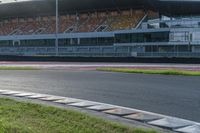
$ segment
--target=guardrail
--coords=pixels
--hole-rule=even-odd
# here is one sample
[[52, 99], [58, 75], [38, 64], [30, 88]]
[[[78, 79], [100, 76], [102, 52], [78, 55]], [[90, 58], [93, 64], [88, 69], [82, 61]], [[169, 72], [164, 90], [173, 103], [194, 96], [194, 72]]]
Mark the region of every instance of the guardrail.
[[[148, 58], [165, 57], [169, 58], [176, 57], [190, 58], [191, 57], [196, 58], [200, 58], [200, 52], [132, 52], [129, 48], [125, 47], [108, 46], [102, 47], [85, 47], [81, 46], [79, 47], [59, 47], [59, 55], [62, 56], [81, 57], [143, 57]], [[55, 54], [55, 48], [53, 47], [11, 47], [13, 48], [7, 47], [1, 47], [0, 50], [0, 55], [12, 55], [31, 56], [39, 55], [54, 56]]]

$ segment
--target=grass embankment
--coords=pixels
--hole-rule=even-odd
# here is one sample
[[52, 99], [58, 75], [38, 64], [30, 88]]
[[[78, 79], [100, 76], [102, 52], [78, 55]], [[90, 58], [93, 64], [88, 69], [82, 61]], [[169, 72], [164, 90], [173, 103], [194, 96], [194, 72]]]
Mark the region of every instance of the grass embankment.
[[53, 107], [49, 107], [36, 104], [27, 103], [14, 101], [9, 99], [0, 98], [0, 133], [155, 133], [155, 131], [147, 131], [140, 129], [136, 129], [132, 128], [122, 125], [110, 122], [81, 113], [75, 111], [62, 109]]
[[185, 70], [171, 69], [155, 70], [143, 69], [127, 68], [97, 68], [97, 70], [101, 71], [116, 72], [130, 73], [134, 73], [149, 74], [153, 74], [168, 75], [176, 75], [191, 76], [200, 76], [200, 71], [193, 71]]
[[0, 66], [0, 70], [38, 70], [38, 68], [30, 67], [26, 66], [28, 67], [24, 66], [26, 67], [22, 66]]

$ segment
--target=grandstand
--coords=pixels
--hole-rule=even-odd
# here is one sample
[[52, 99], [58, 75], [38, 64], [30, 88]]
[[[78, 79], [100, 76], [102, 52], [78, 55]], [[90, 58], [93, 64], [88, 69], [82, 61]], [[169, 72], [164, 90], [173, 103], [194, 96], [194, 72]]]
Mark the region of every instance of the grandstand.
[[[120, 13], [116, 11], [112, 11], [108, 13], [104, 12], [84, 13], [77, 14], [63, 15], [59, 17], [59, 23], [60, 21], [59, 29], [59, 33], [67, 33], [88, 32], [93, 32], [97, 31], [100, 32], [105, 31], [126, 30], [131, 29], [136, 27], [140, 20], [144, 17], [145, 13], [141, 10], [131, 11], [133, 10], [124, 10], [126, 11], [121, 11]], [[0, 22], [0, 36], [15, 35], [27, 35], [48, 34], [55, 34], [56, 29], [55, 28], [56, 20], [55, 16], [37, 16], [39, 17], [31, 18], [18, 18], [2, 19]]]
[[[56, 29], [55, 0], [34, 0], [24, 1], [16, 0], [4, 1], [2, 0], [0, 4], [0, 55], [40, 56], [56, 56], [56, 39], [58, 39], [58, 56], [89, 57], [200, 57], [200, 22], [199, 11], [200, 2], [196, 1], [187, 1], [133, 0], [126, 0], [122, 1], [118, 0], [108, 0], [104, 2], [95, 0], [83, 0], [81, 5], [78, 0], [59, 0], [58, 32], [57, 34]], [[175, 6], [179, 3], [179, 7]]]

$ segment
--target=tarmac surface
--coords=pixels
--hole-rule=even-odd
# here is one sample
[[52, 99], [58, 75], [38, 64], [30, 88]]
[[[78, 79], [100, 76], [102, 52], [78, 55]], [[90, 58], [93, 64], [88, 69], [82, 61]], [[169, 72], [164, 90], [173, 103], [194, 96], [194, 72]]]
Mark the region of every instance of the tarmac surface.
[[50, 94], [55, 95], [77, 98], [99, 102], [118, 105], [143, 110], [177, 117], [200, 122], [200, 77], [175, 76], [155, 75], [133, 74], [116, 73], [106, 72], [100, 72], [92, 70], [74, 69], [67, 69], [51, 70], [43, 69], [45, 70], [21, 71], [0, 71], [0, 89], [4, 89], [33, 92]]

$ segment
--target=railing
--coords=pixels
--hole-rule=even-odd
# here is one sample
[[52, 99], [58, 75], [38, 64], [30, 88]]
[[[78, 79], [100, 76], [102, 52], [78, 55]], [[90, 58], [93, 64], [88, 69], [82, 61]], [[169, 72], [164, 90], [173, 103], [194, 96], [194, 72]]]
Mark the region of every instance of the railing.
[[[84, 57], [129, 57], [132, 55], [127, 51], [125, 51], [121, 50], [120, 52], [116, 52], [114, 47], [99, 47], [99, 51], [91, 51], [90, 47], [86, 47], [86, 51], [80, 51], [81, 48], [84, 48], [82, 47], [67, 47], [69, 48], [64, 47], [60, 47], [59, 50], [59, 55], [62, 56], [67, 56]], [[1, 47], [0, 50], [0, 55], [29, 55], [27, 56], [36, 55], [55, 55], [55, 48], [53, 47], [18, 47], [20, 48], [15, 47], [9, 48], [11, 47]], [[109, 51], [106, 51], [105, 49], [108, 48], [107, 50], [110, 48], [113, 48]]]
[[193, 57], [200, 58], [200, 52], [144, 52], [142, 53], [137, 53], [137, 56], [140, 57]]

